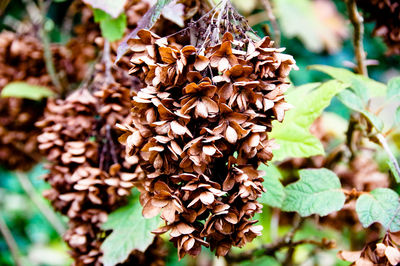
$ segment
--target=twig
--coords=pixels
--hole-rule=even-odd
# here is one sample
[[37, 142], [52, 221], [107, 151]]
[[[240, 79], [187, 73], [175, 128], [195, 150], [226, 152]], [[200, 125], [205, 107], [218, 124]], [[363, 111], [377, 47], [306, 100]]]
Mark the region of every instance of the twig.
[[389, 146], [387, 142], [385, 137], [380, 133], [379, 132], [376, 136], [382, 146], [387, 154], [388, 154], [389, 158], [393, 165], [395, 169], [399, 176], [400, 176], [400, 168], [398, 163]]
[[346, 0], [347, 9], [349, 14], [349, 17], [354, 29], [353, 36], [353, 41], [355, 50], [355, 54], [357, 63], [358, 73], [363, 75], [368, 76], [368, 73], [366, 61], [366, 54], [364, 50], [363, 41], [364, 27], [363, 22], [363, 18], [360, 14], [357, 9], [356, 0]]
[[31, 182], [27, 176], [27, 175], [21, 172], [16, 172], [16, 175], [22, 187], [25, 192], [36, 206], [57, 232], [60, 236], [62, 236], [66, 230], [65, 226], [55, 214], [52, 209], [47, 206], [43, 201], [43, 200], [36, 192]]
[[6, 223], [1, 215], [0, 216], [0, 230], [10, 251], [16, 266], [22, 266], [22, 263], [20, 257], [20, 252], [17, 244], [11, 232]]
[[326, 240], [328, 239], [323, 239], [319, 241], [311, 239], [304, 239], [297, 241], [292, 242], [284, 241], [284, 237], [281, 240], [272, 244], [267, 244], [263, 245], [259, 248], [245, 251], [245, 252], [234, 254], [230, 253], [226, 256], [227, 262], [239, 262], [247, 260], [251, 260], [255, 258], [255, 257], [268, 256], [274, 255], [275, 252], [283, 248], [290, 247], [296, 247], [300, 245], [307, 244], [311, 244], [323, 249], [330, 249], [335, 245], [334, 241]]
[[45, 28], [45, 24], [46, 12], [47, 8], [43, 2], [43, 0], [39, 0], [38, 2], [40, 13], [41, 13], [40, 26], [39, 34], [41, 38], [43, 45], [43, 49], [46, 68], [48, 73], [49, 73], [51, 80], [53, 84], [56, 88], [58, 93], [61, 95], [63, 92], [63, 88], [60, 81], [55, 68], [52, 54], [51, 49], [51, 44]]
[[105, 66], [105, 82], [106, 84], [110, 84], [114, 82], [115, 81], [113, 77], [111, 72], [112, 64], [110, 54], [110, 42], [106, 39], [104, 40], [104, 44], [102, 60]]
[[237, 254], [229, 253], [227, 254], [226, 258], [228, 262], [237, 262], [254, 259], [256, 257], [267, 255], [274, 255], [275, 252], [285, 247], [295, 246], [307, 243], [314, 240], [307, 239], [295, 242], [293, 242], [293, 238], [298, 229], [300, 228], [304, 220], [304, 219], [297, 215], [294, 218], [292, 229], [284, 236], [271, 244], [265, 244], [258, 248], [250, 250], [245, 251]]
[[266, 11], [267, 16], [269, 20], [271, 23], [272, 29], [273, 27], [274, 36], [273, 38], [275, 42], [275, 46], [278, 47], [280, 46], [281, 36], [281, 32], [272, 8], [271, 4], [269, 0], [262, 0], [262, 2]]

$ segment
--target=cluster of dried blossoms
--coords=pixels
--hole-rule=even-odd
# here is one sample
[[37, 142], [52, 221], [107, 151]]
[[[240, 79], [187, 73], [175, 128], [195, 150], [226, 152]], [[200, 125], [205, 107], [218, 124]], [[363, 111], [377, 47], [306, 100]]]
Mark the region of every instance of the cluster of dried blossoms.
[[342, 259], [346, 261], [353, 262], [352, 266], [353, 265], [373, 266], [374, 265], [399, 265], [400, 261], [400, 237], [399, 233], [387, 233], [381, 241], [374, 241], [368, 244], [363, 250], [357, 251], [343, 251], [339, 252], [338, 256]]
[[145, 174], [138, 186], [140, 191], [144, 217], [150, 217], [160, 213], [167, 225], [153, 232], [162, 233], [170, 230], [171, 241], [177, 246], [180, 258], [186, 254], [197, 255], [203, 246], [210, 246], [218, 256], [225, 255], [232, 246], [243, 246], [260, 234], [261, 226], [255, 226], [254, 214], [261, 211], [262, 205], [256, 201], [264, 190], [262, 174], [257, 169], [260, 163], [265, 163], [272, 158], [273, 141], [268, 138], [268, 132], [271, 128], [271, 121], [275, 119], [282, 121], [285, 111], [289, 106], [284, 100], [284, 93], [288, 86], [286, 78], [296, 63], [291, 56], [280, 53], [284, 50], [273, 48], [273, 43], [268, 37], [256, 42], [250, 40], [236, 41], [230, 33], [225, 34], [219, 43], [206, 49], [202, 55], [194, 46], [177, 43], [173, 39], [161, 38], [149, 31], [143, 30], [138, 32], [139, 38], [130, 41], [133, 67], [130, 72], [146, 84], [133, 98], [133, 123], [120, 127], [127, 132], [120, 139], [126, 146], [127, 156], [139, 156], [139, 163]]
[[[43, 113], [45, 102], [38, 102], [30, 100], [18, 98], [0, 98], [0, 165], [10, 169], [28, 170], [33, 165], [40, 159], [36, 138], [40, 131], [33, 125]], [[53, 88], [51, 79], [46, 70], [43, 49], [40, 40], [34, 36], [29, 34], [20, 34], [4, 31], [0, 35], [0, 91], [9, 83], [13, 81], [23, 81], [35, 85], [39, 85]], [[80, 71], [74, 66], [69, 67], [71, 63], [67, 50], [61, 46], [52, 46], [52, 51], [54, 55], [57, 69], [64, 70], [65, 77], [75, 81], [74, 73]]]
[[367, 14], [367, 19], [376, 23], [374, 31], [375, 35], [383, 38], [389, 49], [388, 52], [390, 54], [400, 54], [400, 4], [398, 0], [358, 0], [357, 3]]
[[124, 204], [133, 186], [133, 180], [138, 179], [142, 172], [137, 165], [137, 158], [131, 157], [126, 161], [124, 157], [124, 150], [117, 140], [120, 131], [114, 126], [118, 123], [127, 123], [129, 119], [131, 91], [128, 80], [123, 80], [119, 83], [115, 82], [107, 84], [102, 70], [102, 66], [98, 66], [100, 71], [95, 77], [92, 86], [99, 89], [93, 93], [85, 89], [78, 90], [63, 100], [49, 99], [43, 120], [36, 124], [42, 129], [42, 134], [38, 138], [40, 150], [46, 155], [49, 162], [49, 172], [45, 178], [52, 188], [44, 194], [49, 199], [56, 210], [69, 217], [69, 228], [64, 237], [71, 249], [71, 253], [77, 265], [89, 264], [101, 265], [101, 254], [100, 246], [108, 233], [102, 231], [100, 225], [107, 220], [107, 214]]
[[[67, 16], [80, 18], [79, 23], [73, 29], [74, 37], [66, 44], [71, 53], [79, 56], [74, 57], [74, 63], [77, 64], [88, 67], [86, 63], [95, 59], [100, 47], [101, 50], [102, 43], [101, 32], [98, 23], [95, 23], [92, 9], [79, 0], [75, 0], [69, 8]], [[127, 19], [127, 28], [130, 30], [136, 28], [138, 22], [150, 7], [150, 3], [148, 1], [136, 0], [128, 0], [125, 5], [124, 9]], [[81, 71], [79, 75], [85, 75], [86, 71]]]

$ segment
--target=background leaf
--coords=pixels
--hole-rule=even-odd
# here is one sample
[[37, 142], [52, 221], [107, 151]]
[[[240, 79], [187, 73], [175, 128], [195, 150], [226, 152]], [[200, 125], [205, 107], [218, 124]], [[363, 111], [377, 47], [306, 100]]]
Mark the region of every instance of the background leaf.
[[102, 31], [102, 36], [106, 38], [107, 40], [111, 42], [119, 40], [122, 38], [124, 33], [127, 26], [127, 19], [125, 14], [124, 13], [120, 14], [117, 18], [113, 18], [112, 16], [105, 12], [99, 9], [94, 9], [94, 13], [95, 21], [99, 23], [100, 23], [101, 33]]
[[160, 218], [156, 217], [149, 219], [145, 219], [142, 215], [141, 211], [142, 209], [138, 201], [130, 202], [132, 203], [119, 209], [109, 215], [108, 220], [102, 227], [105, 230], [114, 230], [106, 239], [101, 246], [101, 248], [104, 254], [103, 259], [104, 265], [115, 265], [124, 261], [125, 261], [131, 252], [136, 249], [143, 252], [152, 242], [155, 236], [150, 232], [155, 229], [156, 229], [160, 222]]
[[368, 91], [368, 95], [372, 97], [382, 96], [386, 96], [387, 86], [380, 82], [371, 79], [362, 75], [356, 74], [347, 69], [334, 67], [325, 65], [313, 65], [308, 67], [310, 69], [322, 72], [341, 82], [351, 84], [352, 87], [356, 87], [362, 84]]
[[274, 6], [276, 8], [280, 24], [285, 35], [292, 37], [298, 37], [310, 51], [321, 52], [326, 49], [331, 52], [336, 51], [341, 47], [342, 37], [347, 36], [347, 30], [344, 18], [338, 13], [334, 4], [327, 1], [294, 0], [274, 0]]
[[313, 214], [319, 214], [320, 216], [324, 216], [339, 210], [343, 207], [345, 200], [345, 196], [341, 189], [341, 185], [339, 179], [336, 174], [329, 170], [324, 168], [319, 169], [305, 169], [299, 171], [300, 176], [300, 180], [292, 184], [288, 185], [285, 189], [286, 197], [282, 205], [282, 210], [287, 211], [296, 211], [303, 217]]
[[400, 205], [399, 198], [398, 194], [394, 191], [390, 189], [386, 188], [377, 188], [369, 193], [361, 195], [358, 199], [356, 203], [356, 211], [358, 215], [360, 221], [364, 227], [368, 227], [372, 224], [376, 222], [382, 224], [385, 229], [394, 232], [400, 231]]
[[286, 97], [287, 101], [295, 107], [287, 112], [286, 112], [284, 121], [281, 123], [274, 121], [270, 135], [280, 146], [279, 150], [274, 151], [274, 160], [282, 160], [291, 157], [307, 157], [320, 154], [324, 154], [324, 149], [318, 138], [314, 136], [309, 132], [309, 128], [314, 121], [330, 103], [331, 99], [338, 93], [349, 86], [337, 81], [330, 81], [323, 84], [316, 89], [312, 90], [316, 84], [306, 85], [290, 91]]
[[39, 100], [55, 95], [55, 93], [50, 89], [46, 87], [34, 85], [28, 84], [30, 83], [23, 82], [17, 81], [19, 82], [11, 82], [9, 83], [2, 89], [1, 93], [1, 97], [9, 97], [24, 98], [34, 100]]
[[397, 77], [390, 79], [388, 83], [387, 98], [389, 99], [395, 97], [400, 97], [400, 77]]
[[265, 173], [263, 185], [267, 192], [263, 193], [258, 202], [274, 207], [281, 208], [283, 201], [285, 197], [285, 193], [284, 188], [280, 180], [282, 176], [278, 168], [274, 164], [266, 165], [262, 164], [259, 170], [263, 170]]
[[94, 8], [99, 9], [105, 12], [111, 16], [113, 18], [117, 18], [123, 12], [125, 4], [126, 4], [127, 0], [83, 0], [83, 2], [93, 7]]

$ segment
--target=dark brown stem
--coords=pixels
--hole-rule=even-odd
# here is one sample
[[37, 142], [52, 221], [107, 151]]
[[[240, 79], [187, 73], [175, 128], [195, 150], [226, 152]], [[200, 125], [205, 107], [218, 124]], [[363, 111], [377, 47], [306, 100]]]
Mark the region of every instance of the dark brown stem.
[[349, 17], [354, 29], [353, 36], [353, 41], [355, 50], [355, 54], [357, 63], [357, 72], [368, 77], [368, 73], [366, 61], [366, 55], [363, 44], [363, 39], [364, 29], [363, 18], [360, 14], [357, 9], [356, 0], [346, 0], [347, 8]]
[[226, 259], [229, 262], [237, 262], [254, 259], [254, 258], [266, 255], [274, 255], [275, 252], [285, 247], [295, 247], [295, 246], [308, 243], [315, 240], [304, 239], [304, 240], [293, 242], [294, 235], [301, 226], [304, 220], [298, 215], [296, 215], [293, 220], [293, 225], [291, 230], [284, 236], [273, 243], [269, 244], [262, 245], [261, 247], [236, 254], [230, 253], [227, 254]]
[[281, 32], [272, 8], [271, 4], [269, 0], [262, 0], [262, 2], [266, 11], [267, 15], [273, 29], [274, 35], [273, 39], [275, 42], [275, 46], [278, 47], [280, 46], [281, 36]]
[[319, 241], [311, 239], [304, 239], [297, 241], [292, 242], [284, 239], [286, 238], [282, 238], [276, 242], [271, 244], [267, 244], [263, 245], [259, 248], [245, 251], [245, 252], [235, 254], [229, 253], [226, 257], [227, 261], [232, 263], [235, 262], [239, 262], [253, 259], [257, 257], [266, 256], [273, 256], [275, 252], [280, 250], [280, 249], [289, 247], [294, 248], [300, 245], [309, 244], [315, 245], [317, 247], [324, 249], [329, 249], [334, 247], [335, 245], [334, 241], [326, 240], [328, 239], [323, 239]]
[[0, 216], [0, 231], [1, 233], [4, 237], [6, 243], [10, 251], [16, 266], [22, 266], [22, 263], [20, 257], [20, 252], [16, 242], [11, 232], [6, 223], [1, 215]]

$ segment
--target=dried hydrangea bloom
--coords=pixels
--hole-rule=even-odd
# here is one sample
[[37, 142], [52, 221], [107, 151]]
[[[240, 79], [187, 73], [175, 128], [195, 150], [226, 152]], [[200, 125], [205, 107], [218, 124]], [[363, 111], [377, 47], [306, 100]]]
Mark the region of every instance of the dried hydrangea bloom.
[[[109, 83], [105, 82], [105, 76], [101, 66], [96, 66], [99, 71], [95, 76], [92, 86], [99, 89], [93, 93], [85, 89], [77, 90], [64, 100], [49, 100], [44, 118], [36, 125], [42, 129], [42, 133], [38, 138], [40, 150], [48, 157], [50, 173], [44, 178], [53, 187], [44, 194], [51, 202], [55, 209], [68, 216], [70, 227], [64, 237], [69, 246], [76, 265], [101, 265], [101, 255], [100, 246], [108, 234], [101, 229], [101, 224], [105, 222], [109, 213], [124, 204], [135, 182], [141, 179], [143, 175], [135, 157], [125, 159], [123, 147], [116, 140], [121, 133], [116, 127], [116, 123], [127, 123], [131, 121], [130, 114], [131, 104], [130, 100], [132, 87], [125, 87], [120, 84], [129, 84], [125, 79]], [[114, 77], [121, 77], [116, 72]], [[133, 261], [136, 257], [130, 256]], [[130, 82], [133, 87], [135, 83]]]
[[388, 47], [388, 54], [400, 54], [400, 5], [398, 1], [394, 0], [372, 0], [368, 1], [364, 0], [358, 0], [357, 3], [366, 13], [366, 17], [367, 19], [376, 23], [374, 30], [374, 35], [381, 37], [385, 42]]
[[[33, 125], [42, 116], [45, 105], [45, 101], [36, 101], [18, 98], [0, 98], [0, 164], [4, 167], [8, 169], [28, 170], [41, 159], [37, 146], [36, 138], [40, 131]], [[0, 91], [9, 83], [15, 81], [22, 81], [30, 84], [43, 86], [54, 89], [51, 79], [46, 70], [42, 44], [39, 39], [30, 34], [20, 34], [4, 31], [0, 35]], [[70, 64], [70, 58], [65, 48], [57, 45], [52, 45], [52, 51], [54, 56], [56, 68], [65, 70], [65, 66]], [[71, 72], [64, 71], [68, 78], [75, 79]], [[68, 68], [76, 70], [74, 65]]]
[[158, 233], [170, 232], [171, 240], [177, 246], [180, 258], [186, 254], [197, 255], [203, 246], [209, 246], [219, 256], [225, 255], [232, 246], [242, 247], [261, 233], [262, 226], [255, 225], [254, 214], [261, 211], [262, 205], [256, 201], [264, 190], [262, 172], [257, 170], [260, 163], [266, 163], [272, 158], [273, 140], [268, 138], [272, 120], [282, 121], [284, 113], [291, 106], [284, 101], [284, 93], [288, 87], [286, 79], [295, 62], [291, 56], [282, 53], [283, 49], [273, 47], [273, 42], [267, 37], [259, 41], [235, 40], [230, 33], [226, 33], [219, 43], [202, 51], [190, 45], [176, 41], [172, 38], [161, 38], [146, 29], [137, 33], [138, 38], [130, 41], [132, 57], [130, 74], [137, 76], [145, 85], [133, 98], [133, 123], [120, 126], [126, 132], [119, 140], [126, 145], [126, 155], [137, 157], [145, 175], [138, 186], [144, 217], [150, 217], [160, 213], [167, 225], [153, 232]]

